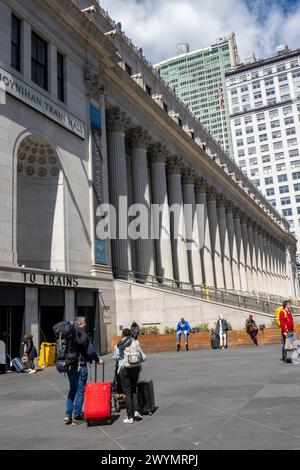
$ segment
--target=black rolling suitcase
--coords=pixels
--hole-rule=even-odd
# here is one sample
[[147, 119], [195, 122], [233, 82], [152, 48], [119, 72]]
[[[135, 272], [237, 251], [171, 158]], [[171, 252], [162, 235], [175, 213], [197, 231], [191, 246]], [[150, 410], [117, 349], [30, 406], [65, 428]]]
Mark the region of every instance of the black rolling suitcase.
[[217, 339], [212, 339], [211, 342], [211, 348], [214, 349], [218, 349], [219, 347], [219, 340]]
[[138, 383], [137, 387], [138, 393], [138, 401], [141, 415], [152, 415], [152, 414], [156, 409], [154, 391], [153, 381], [148, 379], [142, 381]]

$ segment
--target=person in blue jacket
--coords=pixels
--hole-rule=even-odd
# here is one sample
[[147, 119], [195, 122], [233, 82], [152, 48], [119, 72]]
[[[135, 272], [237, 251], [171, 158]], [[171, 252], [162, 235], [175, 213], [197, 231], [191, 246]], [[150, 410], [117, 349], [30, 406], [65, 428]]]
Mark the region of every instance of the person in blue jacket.
[[180, 349], [180, 343], [181, 335], [184, 334], [184, 338], [185, 342], [186, 350], [189, 351], [188, 342], [188, 336], [192, 331], [192, 330], [188, 322], [183, 318], [180, 319], [182, 320], [178, 323], [176, 331], [177, 349], [178, 352]]

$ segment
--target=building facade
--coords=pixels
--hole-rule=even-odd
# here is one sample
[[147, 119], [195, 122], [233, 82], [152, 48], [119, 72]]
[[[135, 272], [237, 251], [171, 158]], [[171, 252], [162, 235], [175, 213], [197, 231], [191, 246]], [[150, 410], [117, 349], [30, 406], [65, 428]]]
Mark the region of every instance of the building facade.
[[233, 139], [235, 160], [241, 168], [261, 191], [277, 211], [288, 220], [292, 233], [298, 238], [298, 252], [300, 252], [300, 156], [299, 152], [300, 138], [300, 50], [290, 51], [286, 48], [282, 48], [275, 57], [238, 67], [227, 73], [227, 90], [231, 116], [231, 128]]
[[[159, 302], [157, 293], [172, 283], [174, 290], [196, 291], [202, 286], [223, 291], [298, 296], [292, 266], [295, 250], [295, 238], [289, 233], [287, 223], [269, 204], [193, 115], [161, 80], [158, 74], [98, 3], [84, 0], [30, 0], [30, 9], [27, 0], [2, 0], [0, 4], [1, 37], [0, 73], [0, 327], [12, 356], [19, 354], [21, 338], [24, 331], [32, 331], [37, 345], [43, 340], [53, 341], [53, 324], [63, 319], [72, 319], [77, 313], [86, 315], [97, 349], [107, 353], [111, 337], [130, 321], [159, 324], [162, 329], [167, 322], [175, 322], [182, 311]], [[148, 213], [152, 204], [162, 205], [163, 209], [156, 228], [160, 236], [156, 239], [146, 238], [130, 239], [128, 235], [106, 238], [99, 236], [99, 225], [105, 215], [98, 209], [110, 203], [128, 227], [133, 215], [124, 211], [123, 197], [129, 205], [142, 203]], [[175, 203], [180, 207], [180, 238], [173, 239], [174, 225], [169, 208]], [[193, 233], [187, 234], [183, 203], [192, 207]], [[203, 319], [211, 321], [212, 303], [202, 304]], [[199, 304], [188, 309], [195, 322], [199, 319]], [[233, 325], [245, 322], [240, 314], [233, 309]], [[201, 217], [195, 209], [197, 202], [203, 209]], [[198, 243], [202, 226], [204, 234], [203, 244]], [[143, 293], [137, 293], [134, 286], [143, 286]], [[187, 250], [191, 243], [196, 249]]]
[[187, 47], [186, 52], [179, 46], [178, 55], [155, 65], [161, 76], [174, 90], [181, 100], [188, 105], [190, 109], [194, 114], [209, 131], [216, 141], [232, 155], [233, 153], [230, 128], [229, 111], [226, 93], [225, 72], [229, 69], [239, 64], [239, 59], [236, 42], [235, 35], [232, 34], [227, 37], [221, 38], [214, 44], [209, 47], [190, 52]]

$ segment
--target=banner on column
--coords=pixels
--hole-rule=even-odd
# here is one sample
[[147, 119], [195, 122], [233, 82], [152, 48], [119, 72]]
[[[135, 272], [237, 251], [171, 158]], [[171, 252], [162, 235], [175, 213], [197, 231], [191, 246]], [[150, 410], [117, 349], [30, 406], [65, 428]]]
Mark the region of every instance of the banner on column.
[[[102, 143], [102, 108], [94, 102], [90, 102], [90, 118], [92, 138], [93, 168], [94, 211], [95, 227], [96, 228], [99, 221], [97, 215], [97, 208], [104, 202], [103, 189], [104, 185], [103, 166]], [[95, 228], [94, 239], [94, 246], [95, 251], [94, 256], [96, 264], [108, 264], [107, 247], [107, 240], [98, 240]]]

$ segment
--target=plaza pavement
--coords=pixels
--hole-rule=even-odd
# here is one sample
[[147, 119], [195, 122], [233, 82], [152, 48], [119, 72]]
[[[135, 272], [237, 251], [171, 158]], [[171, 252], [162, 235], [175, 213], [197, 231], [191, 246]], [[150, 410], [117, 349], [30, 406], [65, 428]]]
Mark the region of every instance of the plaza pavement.
[[[143, 369], [143, 376], [154, 380], [158, 409], [153, 415], [134, 425], [124, 425], [122, 421], [125, 411], [112, 424], [88, 428], [85, 424], [75, 427], [67, 426], [63, 423], [67, 380], [52, 367], [33, 375], [11, 373], [0, 376], [0, 449], [56, 449], [131, 450], [136, 449], [159, 450], [248, 449], [300, 449], [300, 366], [280, 362], [280, 346], [279, 346], [243, 347], [221, 351], [210, 350], [173, 352], [149, 355]], [[106, 357], [106, 379], [111, 380], [113, 368], [112, 357]]]

